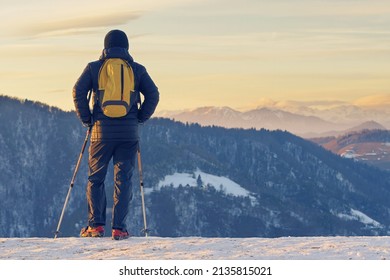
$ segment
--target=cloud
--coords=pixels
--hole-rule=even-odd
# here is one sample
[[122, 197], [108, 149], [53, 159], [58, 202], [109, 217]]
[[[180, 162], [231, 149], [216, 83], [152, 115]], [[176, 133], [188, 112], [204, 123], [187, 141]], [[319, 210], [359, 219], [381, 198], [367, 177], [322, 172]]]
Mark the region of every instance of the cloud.
[[[13, 44], [0, 46], [0, 58], [3, 62], [6, 61], [12, 61], [14, 57], [22, 58], [24, 61], [28, 58], [35, 59], [45, 57], [46, 59], [50, 57], [55, 57], [55, 58], [67, 56], [87, 56], [97, 50], [95, 49], [86, 47], [80, 48], [81, 47], [61, 46], [61, 47], [44, 44], [32, 44], [27, 43], [23, 44]], [[0, 71], [2, 68], [0, 66]], [[10, 67], [5, 67], [8, 69]]]
[[60, 20], [52, 20], [40, 21], [37, 23], [29, 24], [25, 24], [21, 27], [19, 27], [17, 33], [21, 36], [34, 37], [57, 36], [70, 35], [86, 33], [95, 32], [97, 28], [106, 28], [110, 26], [124, 25], [130, 21], [138, 19], [141, 15], [141, 12], [127, 11], [123, 11], [125, 12], [97, 15], [64, 18]]
[[255, 103], [258, 108], [267, 107], [272, 107], [276, 108], [283, 109], [289, 108], [290, 109], [294, 108], [298, 110], [301, 108], [329, 108], [349, 104], [347, 101], [337, 100], [312, 100], [308, 101], [300, 100], [276, 100], [265, 97], [261, 97], [263, 98], [258, 99]]
[[113, 1], [95, 0], [62, 0], [54, 1], [38, 0], [34, 1], [22, 0], [16, 1], [8, 1], [1, 6], [0, 13], [0, 17], [2, 20], [2, 26], [0, 26], [0, 41], [6, 38], [14, 39], [18, 37], [25, 38], [51, 36], [61, 36], [79, 34], [79, 29], [83, 29], [83, 32], [93, 32], [100, 28], [106, 28], [111, 26], [126, 25], [129, 21], [137, 19], [145, 13], [168, 10], [172, 7], [187, 5], [198, 1], [192, 0], [163, 0], [159, 1], [149, 0], [139, 1], [117, 0]]
[[384, 107], [388, 108], [390, 105], [390, 94], [382, 94], [380, 95], [376, 95], [366, 96], [358, 99], [353, 102], [354, 105], [361, 107]]
[[[390, 12], [390, 7], [388, 4], [388, 0], [378, 0], [374, 1], [366, 0], [362, 0], [358, 1], [354, 0], [320, 0], [316, 1], [308, 0], [304, 0], [294, 1], [288, 0], [274, 1], [264, 0], [262, 1], [255, 1], [259, 8], [257, 9], [252, 8], [249, 12], [254, 13], [259, 13], [264, 15], [291, 17], [315, 17], [322, 16], [326, 17], [342, 16], [350, 17], [375, 16], [388, 15]], [[246, 7], [251, 8], [248, 4]]]
[[[233, 16], [237, 15], [244, 16], [250, 16], [275, 17], [279, 18], [286, 17], [292, 18], [297, 17], [301, 18], [304, 17], [310, 18], [319, 17], [337, 17], [341, 16], [350, 18], [353, 17], [387, 16], [390, 12], [390, 7], [387, 0], [378, 0], [374, 1], [366, 0], [283, 0], [245, 0], [237, 1], [216, 0], [204, 2], [204, 11], [202, 11], [202, 16]], [[198, 10], [186, 10], [186, 15], [194, 15]]]

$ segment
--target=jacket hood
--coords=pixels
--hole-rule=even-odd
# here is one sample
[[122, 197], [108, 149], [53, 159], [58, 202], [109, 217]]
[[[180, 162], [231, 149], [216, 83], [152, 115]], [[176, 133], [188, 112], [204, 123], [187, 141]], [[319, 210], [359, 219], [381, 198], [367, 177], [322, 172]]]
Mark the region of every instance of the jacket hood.
[[112, 47], [114, 48], [103, 49], [102, 53], [99, 59], [102, 60], [104, 60], [110, 58], [120, 58], [125, 60], [129, 62], [134, 62], [133, 58], [132, 58], [127, 49], [119, 47]]
[[107, 48], [119, 47], [127, 49], [129, 49], [129, 44], [127, 36], [124, 31], [118, 30], [112, 30], [106, 34], [104, 41], [104, 48], [109, 49]]

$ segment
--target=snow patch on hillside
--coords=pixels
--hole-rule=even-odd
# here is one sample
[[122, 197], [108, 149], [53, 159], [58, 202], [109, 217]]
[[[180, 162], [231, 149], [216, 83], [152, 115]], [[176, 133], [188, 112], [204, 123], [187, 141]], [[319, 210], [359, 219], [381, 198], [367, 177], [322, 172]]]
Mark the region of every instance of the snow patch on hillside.
[[[250, 197], [251, 199], [255, 199], [248, 190], [242, 187], [237, 183], [226, 177], [222, 176], [218, 176], [203, 172], [198, 169], [193, 174], [187, 173], [179, 173], [177, 172], [171, 175], [168, 175], [163, 178], [153, 190], [157, 191], [164, 187], [168, 186], [172, 186], [177, 189], [179, 186], [188, 187], [209, 187], [211, 186], [218, 190], [222, 191], [228, 195]], [[145, 190], [150, 192], [152, 190]], [[200, 181], [197, 179], [200, 178]]]
[[358, 221], [368, 226], [372, 227], [381, 228], [383, 227], [380, 223], [375, 220], [371, 218], [367, 215], [360, 211], [355, 209], [350, 209], [350, 213], [346, 214], [347, 213], [333, 213], [333, 214], [342, 219], [347, 220], [352, 220]]

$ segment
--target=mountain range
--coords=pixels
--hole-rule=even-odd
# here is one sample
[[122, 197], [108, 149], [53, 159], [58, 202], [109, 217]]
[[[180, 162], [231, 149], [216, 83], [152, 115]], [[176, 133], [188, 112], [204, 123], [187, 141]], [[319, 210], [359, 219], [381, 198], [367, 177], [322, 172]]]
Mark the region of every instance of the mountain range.
[[[219, 237], [254, 237], [349, 235], [388, 235], [390, 231], [390, 173], [337, 155], [312, 142], [285, 131], [260, 129], [231, 129], [215, 126], [203, 127], [197, 124], [187, 124], [163, 118], [153, 118], [140, 128], [148, 223], [153, 235], [165, 237], [190, 236]], [[0, 214], [0, 237], [53, 236], [69, 185], [76, 161], [86, 132], [73, 112], [68, 112], [40, 103], [0, 96], [0, 197], [2, 208]], [[87, 214], [85, 194], [87, 175], [87, 156], [84, 156], [62, 224], [61, 236], [77, 236], [81, 227], [86, 225]], [[128, 219], [128, 229], [137, 237], [143, 226], [138, 177], [136, 172], [133, 177], [133, 188], [134, 196]], [[112, 204], [112, 165], [106, 180], [109, 218]]]
[[210, 125], [214, 125], [229, 128], [254, 128], [259, 129], [263, 128], [271, 130], [286, 130], [297, 135], [307, 138], [341, 135], [353, 127], [360, 126], [374, 122], [386, 128], [390, 128], [390, 109], [386, 107], [364, 107], [350, 104], [338, 103], [320, 107], [309, 104], [294, 102], [269, 102], [261, 106], [252, 110], [240, 111], [227, 107], [203, 107], [189, 110], [175, 111], [162, 111], [158, 113], [158, 116], [172, 119], [183, 122], [194, 123], [198, 123], [205, 126]]

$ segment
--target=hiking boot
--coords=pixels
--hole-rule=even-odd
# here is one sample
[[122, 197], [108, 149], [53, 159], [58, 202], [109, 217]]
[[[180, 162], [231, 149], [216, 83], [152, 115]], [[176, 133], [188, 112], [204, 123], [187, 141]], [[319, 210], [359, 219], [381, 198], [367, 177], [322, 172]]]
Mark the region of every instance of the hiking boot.
[[80, 233], [80, 237], [103, 237], [104, 235], [104, 226], [100, 226], [94, 227], [88, 226], [84, 228], [83, 227]]
[[129, 238], [130, 236], [127, 230], [113, 229], [112, 232], [112, 239], [117, 240], [121, 240]]

